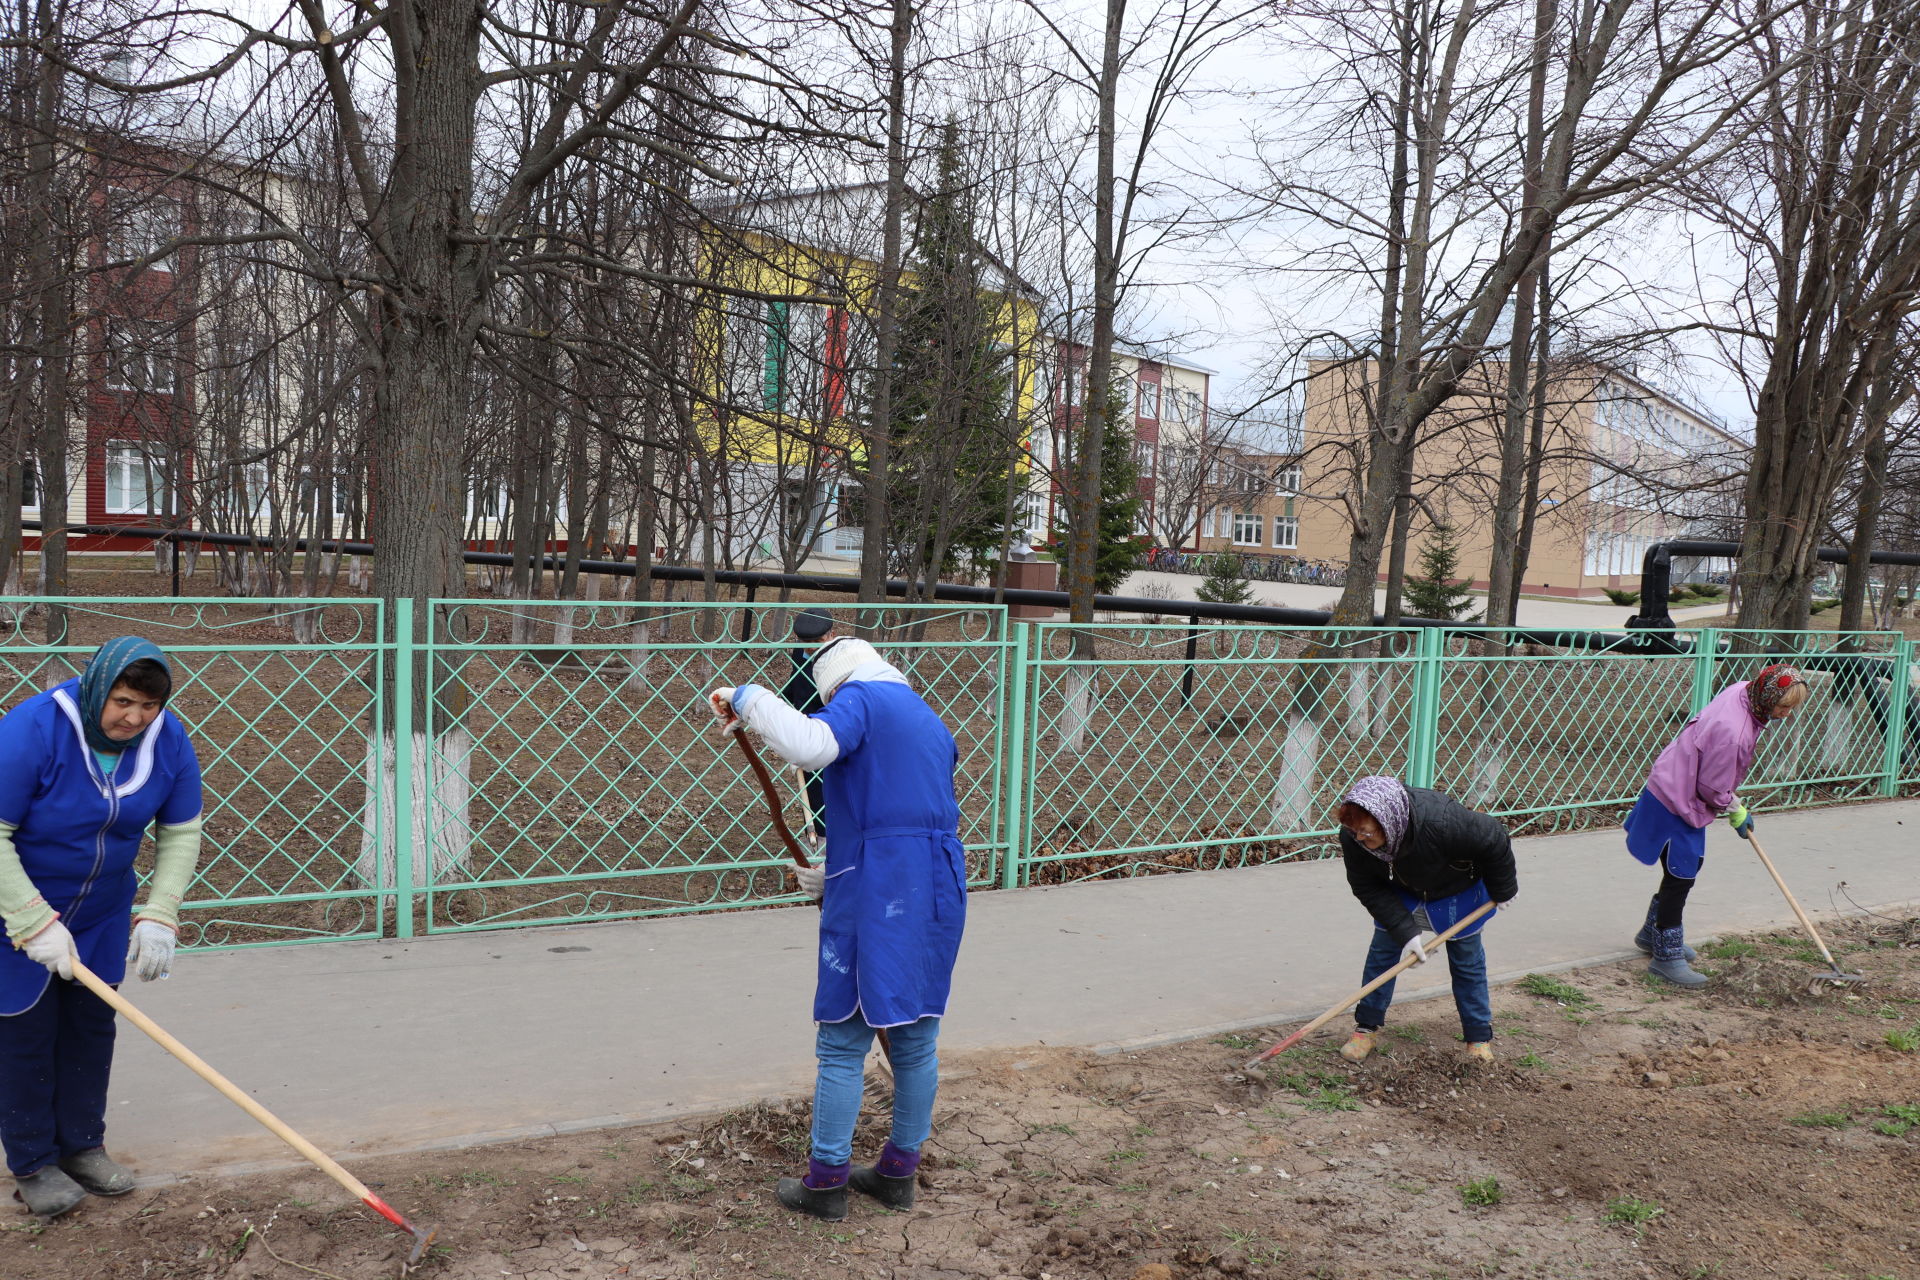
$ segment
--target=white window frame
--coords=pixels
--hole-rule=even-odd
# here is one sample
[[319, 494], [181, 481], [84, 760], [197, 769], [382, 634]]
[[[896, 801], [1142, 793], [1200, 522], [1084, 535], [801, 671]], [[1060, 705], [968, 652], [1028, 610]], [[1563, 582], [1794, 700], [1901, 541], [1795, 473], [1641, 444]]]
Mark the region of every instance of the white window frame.
[[272, 481], [271, 470], [268, 464], [263, 460], [243, 465], [241, 472], [241, 493], [247, 518], [254, 519], [271, 515], [273, 508]]
[[1160, 383], [1141, 380], [1137, 384], [1136, 417], [1158, 421], [1160, 409]]
[[1289, 515], [1278, 515], [1273, 517], [1273, 548], [1281, 550], [1294, 550], [1298, 549], [1299, 522], [1297, 516]]
[[[108, 317], [105, 321], [106, 384], [109, 389], [138, 394], [176, 394], [178, 368], [170, 355], [153, 341], [145, 326], [126, 318]], [[137, 371], [137, 378], [128, 376], [130, 370]]]
[[1256, 513], [1234, 511], [1232, 515], [1231, 528], [1231, 542], [1235, 547], [1243, 546], [1258, 547], [1264, 545], [1262, 540], [1264, 520]]
[[[106, 230], [106, 251], [109, 262], [136, 261], [177, 237], [183, 225], [182, 207], [179, 201], [125, 187], [110, 187], [108, 193], [108, 224]], [[175, 269], [176, 252], [149, 263], [147, 269], [171, 272]]]
[[[121, 439], [109, 439], [104, 445], [103, 490], [103, 509], [110, 514], [166, 514], [170, 505], [164, 466], [141, 442]], [[131, 502], [136, 468], [143, 482], [145, 505], [135, 505]], [[116, 502], [116, 486], [121, 500]]]
[[1277, 468], [1274, 475], [1274, 491], [1282, 496], [1300, 494], [1303, 479], [1301, 466], [1296, 463]]
[[[497, 521], [503, 519], [507, 508], [507, 485], [497, 481], [492, 483], [478, 482], [470, 484], [467, 491], [465, 517], [470, 520], [475, 519]], [[480, 500], [484, 497], [491, 499], [487, 506], [482, 507]]]

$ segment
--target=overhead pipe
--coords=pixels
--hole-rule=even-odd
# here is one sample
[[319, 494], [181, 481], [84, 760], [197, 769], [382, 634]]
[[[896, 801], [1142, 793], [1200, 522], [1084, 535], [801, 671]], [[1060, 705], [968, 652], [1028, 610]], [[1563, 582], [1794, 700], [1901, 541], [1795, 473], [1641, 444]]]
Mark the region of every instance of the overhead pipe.
[[[1277, 606], [1098, 595], [1093, 599], [1096, 611], [1188, 619], [1190, 626], [1202, 619], [1300, 627], [1322, 627], [1332, 623], [1330, 612]], [[1412, 628], [1439, 628], [1501, 642], [1604, 649], [1627, 647], [1646, 654], [1690, 652], [1691, 641], [1677, 638], [1625, 637], [1617, 633], [1574, 630], [1481, 631], [1453, 620], [1402, 617], [1397, 625]], [[672, 582], [714, 582], [736, 586], [858, 594], [858, 577], [649, 564], [649, 579]], [[930, 584], [893, 579], [882, 584], [887, 597], [930, 596], [934, 599], [964, 603], [1070, 607], [1071, 597], [1067, 592], [1017, 588], [996, 589], [938, 582]], [[281, 548], [287, 544], [252, 535], [132, 525], [65, 525], [67, 533], [89, 536], [142, 538], [177, 545], [184, 542], [258, 550]], [[375, 553], [372, 543], [329, 539], [298, 539], [292, 541], [294, 551], [369, 556]], [[583, 559], [575, 567], [582, 572], [631, 577], [637, 573], [635, 561]], [[466, 564], [506, 567], [517, 562], [513, 553], [464, 550]], [[543, 569], [561, 570], [567, 558], [543, 553], [538, 559]], [[41, 521], [22, 520], [23, 529], [41, 531]], [[1386, 628], [1385, 616], [1375, 614], [1368, 626]]]
[[[1629, 629], [1674, 630], [1675, 624], [1670, 613], [1671, 561], [1676, 555], [1736, 559], [1741, 555], [1741, 544], [1727, 541], [1672, 540], [1650, 544], [1643, 558], [1640, 613], [1629, 619], [1626, 625]], [[1868, 563], [1920, 566], [1920, 552], [1871, 551]], [[1822, 548], [1816, 552], [1816, 560], [1833, 563], [1847, 563], [1851, 555], [1846, 549]]]

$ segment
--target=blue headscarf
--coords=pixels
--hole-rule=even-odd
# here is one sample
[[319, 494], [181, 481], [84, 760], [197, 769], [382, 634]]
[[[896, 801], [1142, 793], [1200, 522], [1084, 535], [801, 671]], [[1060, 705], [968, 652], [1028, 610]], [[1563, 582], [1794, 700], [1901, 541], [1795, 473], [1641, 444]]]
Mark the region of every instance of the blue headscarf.
[[108, 736], [100, 726], [109, 694], [128, 666], [143, 659], [155, 660], [171, 674], [170, 666], [161, 650], [151, 642], [139, 637], [125, 636], [111, 640], [101, 647], [89, 661], [79, 677], [78, 698], [83, 732], [89, 746], [96, 751], [118, 754], [136, 746], [152, 726], [130, 740], [118, 741]]

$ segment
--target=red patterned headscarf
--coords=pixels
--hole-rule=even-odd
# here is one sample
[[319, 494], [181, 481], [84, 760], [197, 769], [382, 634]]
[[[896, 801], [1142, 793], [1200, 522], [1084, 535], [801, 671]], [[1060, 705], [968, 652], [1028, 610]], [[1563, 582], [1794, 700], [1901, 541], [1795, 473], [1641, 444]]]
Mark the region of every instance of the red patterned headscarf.
[[1808, 682], [1799, 670], [1787, 664], [1773, 664], [1763, 668], [1748, 684], [1749, 707], [1753, 714], [1762, 721], [1770, 720], [1774, 710], [1795, 686], [1806, 686]]

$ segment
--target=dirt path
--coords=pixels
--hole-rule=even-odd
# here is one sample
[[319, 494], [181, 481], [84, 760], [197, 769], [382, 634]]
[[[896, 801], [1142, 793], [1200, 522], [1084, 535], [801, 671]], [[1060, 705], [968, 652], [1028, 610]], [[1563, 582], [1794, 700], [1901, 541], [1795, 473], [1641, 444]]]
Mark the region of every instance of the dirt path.
[[[1059, 1051], [951, 1062], [916, 1211], [895, 1216], [860, 1202], [842, 1225], [792, 1218], [771, 1201], [770, 1182], [805, 1154], [805, 1106], [767, 1106], [713, 1120], [366, 1163], [357, 1170], [406, 1212], [440, 1226], [445, 1246], [422, 1274], [442, 1280], [691, 1280], [709, 1277], [1053, 1277], [1059, 1280], [1212, 1280], [1213, 1276], [1393, 1280], [1481, 1277], [1666, 1277], [1729, 1280], [1915, 1280], [1920, 1268], [1920, 921], [1866, 921], [1839, 933], [1848, 963], [1873, 976], [1866, 989], [1811, 988], [1806, 946], [1790, 935], [1766, 935], [1713, 947], [1717, 982], [1699, 994], [1653, 985], [1634, 964], [1592, 968], [1495, 992], [1500, 1064], [1477, 1070], [1464, 1065], [1449, 1001], [1403, 1006], [1382, 1053], [1358, 1068], [1339, 1060], [1332, 1035], [1248, 1078], [1238, 1068], [1258, 1042], [1239, 1035], [1115, 1057]], [[292, 1280], [303, 1275], [358, 1280], [395, 1274], [393, 1236], [317, 1175], [292, 1174], [144, 1189], [119, 1202], [98, 1201], [44, 1231], [23, 1216], [0, 1215], [0, 1276], [8, 1280]], [[883, 1135], [870, 1124], [857, 1149], [871, 1154]]]

